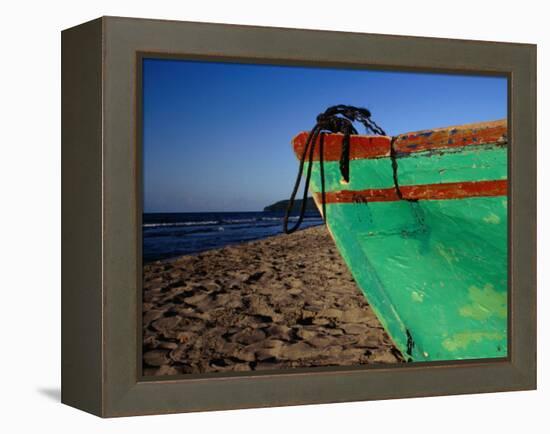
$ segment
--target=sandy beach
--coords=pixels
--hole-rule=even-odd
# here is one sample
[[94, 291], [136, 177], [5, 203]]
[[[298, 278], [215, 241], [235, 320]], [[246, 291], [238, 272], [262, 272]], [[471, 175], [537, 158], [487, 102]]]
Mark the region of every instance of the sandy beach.
[[329, 366], [358, 365], [377, 363], [401, 363], [403, 359], [378, 321], [356, 284], [336, 249], [325, 226], [304, 229], [291, 235], [282, 235], [164, 261], [158, 261], [144, 265], [143, 323], [144, 337], [143, 345], [144, 375], [169, 375]]

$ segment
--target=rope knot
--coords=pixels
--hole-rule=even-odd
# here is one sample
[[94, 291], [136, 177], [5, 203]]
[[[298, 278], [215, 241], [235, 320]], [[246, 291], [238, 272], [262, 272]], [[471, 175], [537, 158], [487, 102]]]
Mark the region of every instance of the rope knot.
[[[312, 171], [312, 165], [315, 146], [319, 144], [322, 209], [323, 218], [326, 220], [325, 185], [323, 153], [324, 133], [343, 133], [342, 148], [339, 165], [341, 174], [345, 182], [349, 182], [350, 135], [358, 133], [352, 122], [359, 122], [364, 125], [367, 135], [370, 131], [374, 135], [385, 135], [384, 131], [371, 118], [371, 113], [368, 109], [345, 105], [336, 105], [328, 108], [317, 116], [315, 125], [309, 134], [301, 158], [297, 178], [288, 204], [283, 222], [283, 231], [288, 234], [297, 230], [303, 221], [307, 199], [307, 195]], [[296, 223], [292, 228], [288, 228], [288, 221], [301, 180], [307, 154], [308, 160], [308, 167], [306, 175], [302, 202], [298, 219]]]

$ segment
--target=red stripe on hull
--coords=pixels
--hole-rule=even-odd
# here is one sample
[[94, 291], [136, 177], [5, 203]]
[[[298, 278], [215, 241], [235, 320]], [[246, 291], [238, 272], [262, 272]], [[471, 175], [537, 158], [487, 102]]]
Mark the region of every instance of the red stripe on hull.
[[[401, 186], [400, 190], [403, 199], [416, 200], [431, 200], [458, 199], [474, 197], [482, 197], [507, 196], [507, 180], [500, 180], [498, 181], [460, 182], [452, 183], [418, 185], [410, 186]], [[355, 191], [351, 190], [343, 190], [334, 192], [326, 192], [325, 199], [325, 203], [329, 204], [334, 203], [351, 203], [395, 201], [400, 200], [395, 188], [388, 188], [386, 189], [371, 189]], [[315, 194], [317, 200], [322, 201], [321, 193]]]

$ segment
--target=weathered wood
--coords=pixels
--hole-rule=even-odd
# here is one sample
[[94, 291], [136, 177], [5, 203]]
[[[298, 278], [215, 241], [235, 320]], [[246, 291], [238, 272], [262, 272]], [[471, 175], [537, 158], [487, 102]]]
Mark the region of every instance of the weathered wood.
[[500, 144], [505, 146], [507, 142], [507, 121], [505, 119], [496, 121], [471, 124], [460, 126], [433, 129], [407, 133], [399, 135], [394, 138], [394, 149], [399, 154], [406, 154], [424, 151], [433, 151], [450, 148], [477, 145], [485, 145]]

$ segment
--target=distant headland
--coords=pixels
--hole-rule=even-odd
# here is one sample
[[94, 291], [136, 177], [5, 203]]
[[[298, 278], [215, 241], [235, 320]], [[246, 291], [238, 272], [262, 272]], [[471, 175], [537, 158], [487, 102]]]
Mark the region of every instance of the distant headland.
[[[289, 203], [289, 200], [282, 200], [265, 207], [263, 211], [270, 212], [285, 212]], [[318, 210], [312, 197], [308, 197], [306, 204], [306, 212], [310, 213], [314, 212], [319, 214]], [[297, 199], [294, 203], [292, 213], [299, 213], [302, 203], [302, 199]]]

